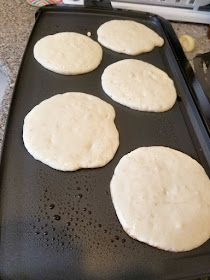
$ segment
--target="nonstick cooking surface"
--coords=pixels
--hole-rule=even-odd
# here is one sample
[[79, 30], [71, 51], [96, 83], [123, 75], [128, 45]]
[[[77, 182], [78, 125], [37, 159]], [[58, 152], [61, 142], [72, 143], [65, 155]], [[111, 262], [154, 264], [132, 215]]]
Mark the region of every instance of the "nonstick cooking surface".
[[[121, 157], [140, 146], [161, 145], [168, 146], [186, 153], [201, 162], [208, 173], [209, 167], [207, 161], [209, 155], [202, 145], [205, 144], [204, 138], [195, 134], [194, 128], [199, 127], [199, 115], [192, 101], [190, 94], [158, 18], [141, 13], [74, 8], [48, 8], [42, 10], [37, 20], [26, 50], [16, 85], [8, 123], [3, 152], [0, 172], [1, 184], [1, 198], [0, 202], [1, 224], [0, 272], [2, 280], [38, 280], [58, 280], [67, 279], [96, 280], [172, 279], [196, 277], [210, 273], [210, 240], [197, 249], [183, 253], [173, 253], [160, 250], [132, 239], [123, 230], [116, 216], [110, 196], [109, 185], [114, 169]], [[65, 172], [57, 171], [35, 160], [25, 149], [22, 139], [22, 127], [24, 118], [31, 109], [43, 100], [59, 93], [63, 93], [68, 91], [78, 91], [96, 95], [114, 106], [116, 113], [116, 118], [115, 122], [120, 134], [120, 146], [113, 160], [103, 168]], [[77, 76], [64, 76], [49, 71], [42, 67], [33, 57], [33, 48], [35, 43], [44, 36], [64, 31], [71, 31], [87, 34], [90, 30], [92, 39], [97, 39], [96, 30], [103, 23], [109, 20], [130, 18], [145, 24], [160, 34], [165, 40], [165, 45], [161, 48], [155, 48], [152, 52], [132, 57], [103, 48], [103, 59], [101, 65], [93, 72]], [[102, 90], [100, 78], [105, 67], [117, 61], [126, 58], [136, 58], [153, 64], [166, 72], [174, 81], [179, 96], [175, 105], [170, 111], [163, 113], [155, 113], [139, 112], [125, 107], [113, 101]], [[198, 139], [203, 139], [201, 144]], [[194, 121], [192, 126], [192, 117]]]

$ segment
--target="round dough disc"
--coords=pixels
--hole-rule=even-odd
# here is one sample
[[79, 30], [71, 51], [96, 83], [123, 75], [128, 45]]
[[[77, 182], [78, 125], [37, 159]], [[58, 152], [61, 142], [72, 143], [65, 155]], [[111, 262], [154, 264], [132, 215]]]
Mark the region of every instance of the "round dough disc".
[[23, 138], [24, 144], [29, 153], [36, 159], [46, 164], [55, 169], [65, 171], [73, 171], [82, 168], [94, 168], [106, 165], [114, 156], [119, 144], [119, 137], [118, 132], [114, 123], [115, 112], [112, 106], [98, 98], [88, 94], [76, 92], [68, 92], [70, 93], [59, 94], [45, 100], [31, 110], [25, 118], [23, 129]]
[[173, 81], [169, 77], [167, 74], [158, 68], [148, 63], [142, 61], [131, 59], [125, 59], [127, 60], [122, 60], [108, 66], [104, 71], [102, 75], [102, 85], [103, 89], [107, 95], [109, 95], [112, 99], [121, 104], [136, 110], [145, 111], [161, 112], [169, 110], [175, 103], [177, 96]]
[[130, 55], [138, 55], [138, 54], [151, 51], [156, 45], [160, 47], [164, 44], [164, 40], [156, 33], [152, 30], [144, 25], [134, 21], [128, 20], [111, 20], [101, 25], [97, 31], [98, 37], [98, 41], [104, 46], [112, 50], [120, 53], [124, 53]]
[[126, 155], [121, 159], [116, 168], [110, 185], [112, 198], [116, 213], [121, 224], [125, 231], [133, 238], [159, 248], [166, 250], [177, 252], [190, 250], [199, 246], [205, 242], [210, 236], [210, 181], [204, 170], [200, 164], [184, 153], [166, 147], [155, 146], [139, 148]]
[[34, 56], [37, 61], [45, 68], [54, 72], [66, 75], [74, 75], [86, 73], [91, 71], [98, 67], [102, 59], [102, 49], [100, 45], [96, 42], [87, 36], [78, 33], [70, 32], [62, 32], [47, 36], [41, 39], [35, 44], [34, 49]]

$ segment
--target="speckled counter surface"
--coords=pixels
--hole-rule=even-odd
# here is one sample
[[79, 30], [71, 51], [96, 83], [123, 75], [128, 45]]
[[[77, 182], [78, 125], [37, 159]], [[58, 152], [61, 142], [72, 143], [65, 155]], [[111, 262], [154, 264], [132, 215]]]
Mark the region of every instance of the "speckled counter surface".
[[20, 64], [23, 53], [30, 33], [34, 22], [34, 14], [36, 10], [34, 7], [32, 7], [23, 0], [7, 0], [9, 1], [0, 0], [0, 65], [7, 74], [8, 76], [8, 87], [5, 93], [0, 100], [0, 149], [1, 151], [2, 142], [8, 111], [10, 104], [12, 96], [14, 86]]

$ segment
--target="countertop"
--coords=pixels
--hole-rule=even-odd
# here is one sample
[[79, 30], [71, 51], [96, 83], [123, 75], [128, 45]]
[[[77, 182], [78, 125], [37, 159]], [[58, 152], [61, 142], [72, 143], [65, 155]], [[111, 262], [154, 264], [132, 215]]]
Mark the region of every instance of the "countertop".
[[[31, 30], [34, 23], [34, 16], [36, 9], [25, 2], [27, 1], [19, 0], [9, 0], [5, 1], [1, 1], [0, 6], [0, 68], [5, 72], [8, 77], [8, 85], [4, 94], [0, 92], [0, 150], [1, 148], [2, 140], [5, 127], [5, 124], [12, 96], [13, 89], [23, 53]], [[194, 52], [187, 54], [188, 59], [192, 61], [193, 58], [196, 54], [210, 51], [210, 40], [207, 39], [207, 26], [197, 24], [175, 23], [172, 24], [178, 37], [183, 34], [188, 34], [193, 36], [196, 40], [196, 48]]]

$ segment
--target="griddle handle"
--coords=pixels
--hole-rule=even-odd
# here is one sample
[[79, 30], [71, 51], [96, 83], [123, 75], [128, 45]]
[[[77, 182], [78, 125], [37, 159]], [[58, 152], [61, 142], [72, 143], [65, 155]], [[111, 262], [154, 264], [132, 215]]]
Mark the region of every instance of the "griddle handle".
[[85, 0], [84, 3], [85, 7], [89, 8], [93, 8], [112, 9], [111, 1], [109, 0]]

